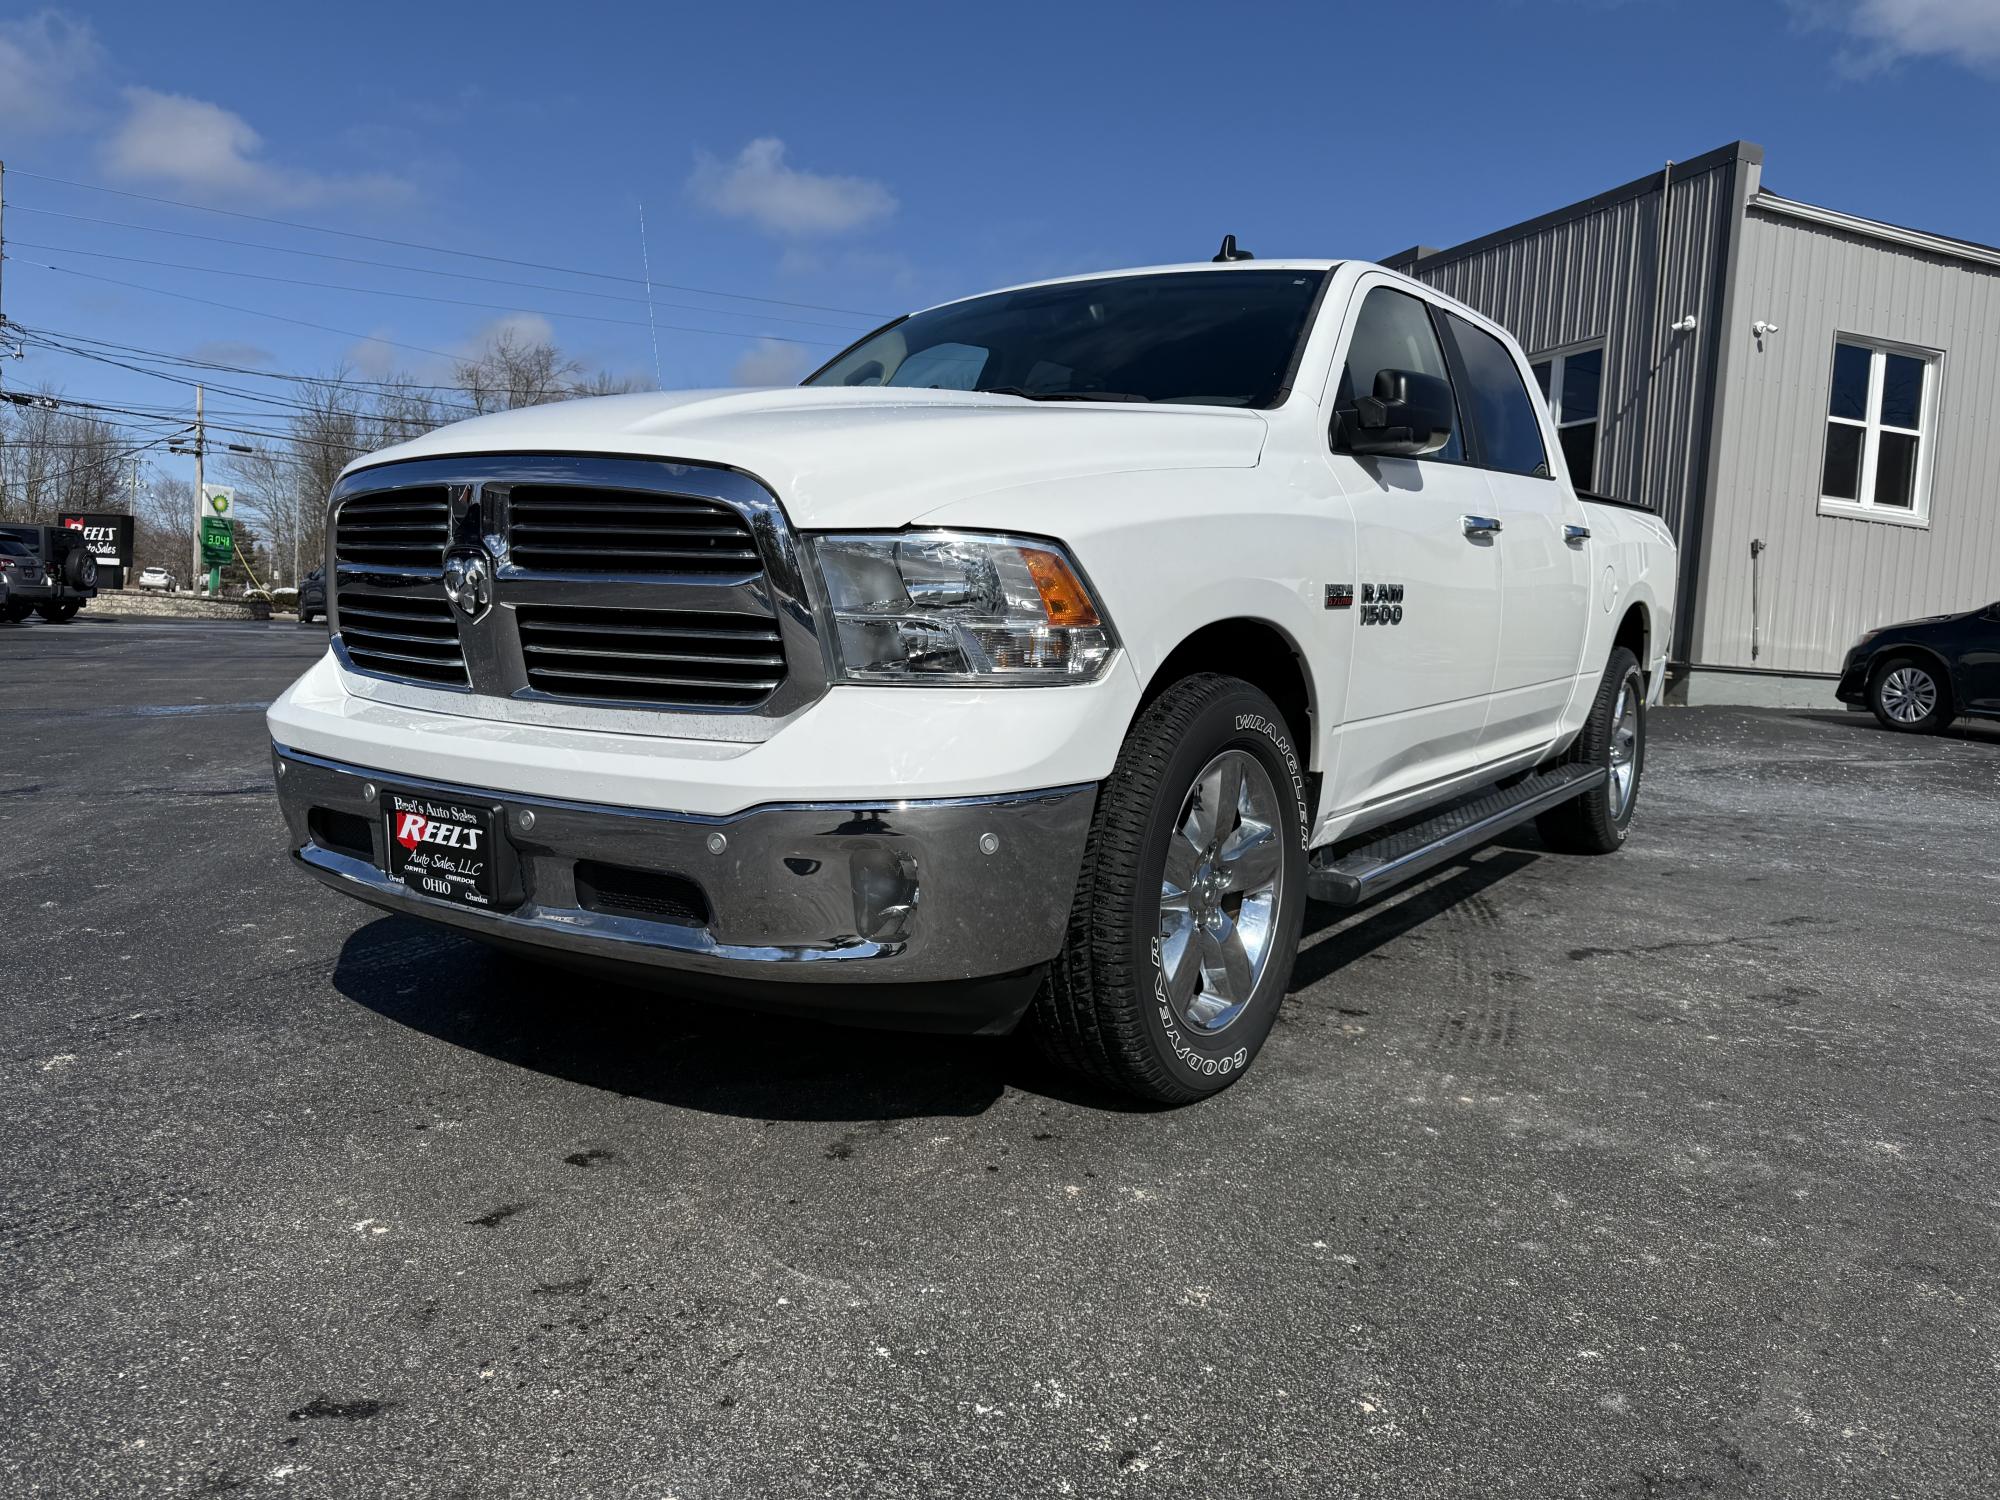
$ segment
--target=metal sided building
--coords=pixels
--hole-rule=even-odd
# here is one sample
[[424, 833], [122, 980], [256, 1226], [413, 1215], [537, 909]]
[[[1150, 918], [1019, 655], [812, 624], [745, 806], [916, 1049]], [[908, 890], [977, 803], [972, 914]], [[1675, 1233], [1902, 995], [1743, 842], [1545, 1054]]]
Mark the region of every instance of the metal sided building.
[[1676, 692], [1696, 701], [1831, 703], [1831, 679], [1851, 643], [1869, 626], [1987, 604], [2000, 595], [2000, 251], [1789, 200], [1762, 189], [1762, 148], [1741, 141], [1556, 211], [1448, 249], [1414, 248], [1386, 261], [1495, 317], [1523, 342], [1550, 401], [1577, 485], [1656, 507], [1681, 539], [1682, 563], [1675, 634]]

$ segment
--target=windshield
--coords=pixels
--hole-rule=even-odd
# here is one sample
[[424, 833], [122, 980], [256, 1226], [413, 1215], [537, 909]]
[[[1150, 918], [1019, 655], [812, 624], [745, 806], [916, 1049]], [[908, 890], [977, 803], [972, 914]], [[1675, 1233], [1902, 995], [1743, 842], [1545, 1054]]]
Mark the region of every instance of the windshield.
[[993, 392], [1044, 400], [1144, 401], [1269, 408], [1286, 398], [1325, 270], [1228, 270], [1106, 278], [1023, 289], [963, 301], [911, 316], [865, 338], [803, 383], [813, 386], [885, 386]]
[[21, 557], [35, 557], [34, 553], [20, 542], [10, 537], [0, 537], [0, 553]]

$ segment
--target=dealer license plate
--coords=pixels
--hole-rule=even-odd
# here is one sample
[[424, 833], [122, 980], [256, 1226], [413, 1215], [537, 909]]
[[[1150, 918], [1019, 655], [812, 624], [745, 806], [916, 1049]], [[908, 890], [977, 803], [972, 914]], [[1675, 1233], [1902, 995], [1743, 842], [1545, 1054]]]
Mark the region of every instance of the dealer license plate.
[[415, 892], [442, 901], [487, 909], [498, 906], [503, 851], [496, 844], [494, 809], [393, 791], [384, 791], [381, 801], [386, 825], [389, 873]]

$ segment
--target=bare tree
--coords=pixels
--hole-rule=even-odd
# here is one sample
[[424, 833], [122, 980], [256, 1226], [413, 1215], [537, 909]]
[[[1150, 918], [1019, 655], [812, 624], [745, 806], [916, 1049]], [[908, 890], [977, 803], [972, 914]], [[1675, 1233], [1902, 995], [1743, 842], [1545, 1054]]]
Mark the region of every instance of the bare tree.
[[117, 430], [96, 414], [66, 409], [53, 394], [45, 391], [5, 405], [6, 418], [0, 428], [0, 519], [48, 523], [64, 512], [107, 509], [118, 502], [126, 488], [130, 455], [138, 445], [122, 438]]
[[183, 577], [190, 563], [195, 527], [195, 494], [191, 480], [179, 477], [149, 476], [150, 482], [142, 486], [135, 517], [135, 567], [161, 566], [176, 577]]
[[582, 372], [582, 364], [545, 340], [525, 340], [509, 328], [502, 328], [492, 335], [480, 353], [456, 363], [454, 378], [467, 392], [476, 411], [481, 414], [567, 400], [575, 393], [573, 382]]

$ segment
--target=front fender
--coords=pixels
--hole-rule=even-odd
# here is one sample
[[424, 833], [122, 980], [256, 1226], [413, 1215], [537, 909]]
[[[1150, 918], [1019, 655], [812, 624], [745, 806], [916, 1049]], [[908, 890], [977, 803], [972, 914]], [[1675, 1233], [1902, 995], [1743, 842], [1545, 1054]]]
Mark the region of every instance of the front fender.
[[[1354, 577], [1354, 535], [1346, 498], [1295, 490], [1265, 471], [1189, 471], [1111, 476], [1022, 487], [947, 506], [924, 517], [925, 525], [1010, 530], [1062, 540], [1085, 571], [1141, 683], [1148, 682], [1175, 648], [1206, 625], [1239, 619], [1263, 623], [1285, 638], [1304, 666], [1314, 713], [1336, 714], [1345, 702], [1346, 653], [1327, 649], [1325, 584]], [[1328, 735], [1313, 736], [1312, 770], [1320, 771]]]

